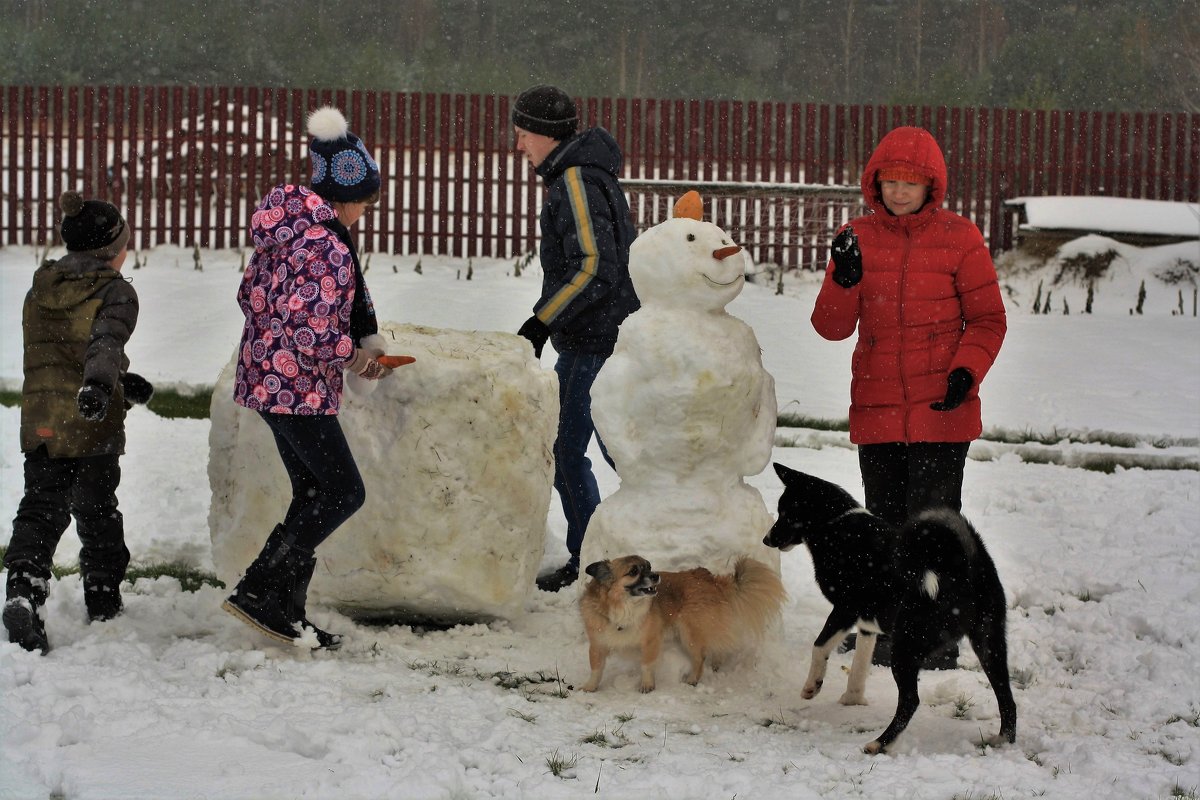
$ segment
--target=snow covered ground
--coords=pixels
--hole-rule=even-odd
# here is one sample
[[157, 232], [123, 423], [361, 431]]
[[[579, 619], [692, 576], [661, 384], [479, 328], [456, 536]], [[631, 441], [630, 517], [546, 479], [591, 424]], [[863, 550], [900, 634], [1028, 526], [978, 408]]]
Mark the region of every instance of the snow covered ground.
[[[827, 612], [804, 551], [783, 554], [783, 577], [791, 597], [779, 635], [757, 659], [705, 677], [694, 689], [676, 680], [686, 665], [673, 651], [660, 666], [658, 690], [640, 695], [635, 665], [614, 658], [598, 694], [577, 693], [589, 669], [574, 593], [537, 594], [513, 621], [436, 630], [362, 625], [318, 608], [313, 619], [350, 640], [340, 653], [314, 655], [268, 643], [219, 610], [221, 589], [184, 593], [172, 578], [125, 586], [126, 614], [106, 624], [86, 625], [78, 577], [56, 582], [47, 608], [51, 653], [43, 658], [0, 642], [0, 798], [545, 798], [642, 796], [678, 798], [1145, 798], [1196, 797], [1200, 789], [1200, 382], [1200, 320], [1175, 314], [1178, 288], [1155, 277], [1176, 255], [1131, 249], [1118, 266], [1130, 273], [1113, 292], [1123, 298], [1088, 315], [1028, 312], [1039, 279], [1049, 285], [1057, 265], [1014, 267], [1008, 339], [983, 389], [985, 428], [1038, 437], [1040, 444], [976, 442], [967, 468], [964, 510], [987, 540], [1008, 593], [1011, 662], [1019, 713], [1017, 744], [992, 750], [978, 744], [999, 727], [994, 698], [968, 647], [957, 671], [922, 674], [922, 709], [889, 756], [868, 757], [859, 750], [890, 721], [896, 695], [888, 670], [874, 667], [865, 708], [836, 704], [849, 655], [834, 655], [826, 691], [809, 701], [799, 698], [811, 642]], [[241, 318], [234, 299], [241, 254], [208, 251], [198, 273], [187, 250], [158, 248], [132, 277], [142, 301], [142, 318], [128, 352], [134, 369], [161, 386], [212, 386], [239, 337]], [[138, 561], [182, 561], [209, 570], [208, 421], [165, 420], [141, 408], [131, 411], [120, 495], [130, 547]], [[538, 293], [536, 268], [515, 279], [509, 263], [475, 261], [470, 282], [462, 261], [398, 259], [375, 256], [366, 277], [383, 318], [446, 327], [516, 331]], [[783, 412], [832, 419], [846, 417], [851, 343], [824, 343], [807, 323], [817, 288], [815, 276], [789, 277], [782, 297], [768, 281], [747, 287], [728, 309], [754, 327]], [[856, 457], [844, 434], [780, 428], [774, 460], [840, 483], [861, 497]], [[0, 249], [0, 380], [10, 390], [20, 385], [20, 305], [36, 260], [31, 248]], [[22, 483], [16, 408], [0, 408], [0, 542], [7, 542]], [[561, 563], [565, 525], [555, 499], [548, 522], [545, 565]], [[1174, 470], [1118, 466], [1111, 474], [1073, 467], [1098, 454], [1120, 464], [1190, 466]], [[771, 469], [750, 480], [773, 509], [781, 489]], [[1149, 289], [1142, 316], [1127, 313], [1141, 279]], [[596, 459], [603, 494], [614, 492], [619, 479]], [[57, 552], [61, 564], [76, 559], [73, 529]]]

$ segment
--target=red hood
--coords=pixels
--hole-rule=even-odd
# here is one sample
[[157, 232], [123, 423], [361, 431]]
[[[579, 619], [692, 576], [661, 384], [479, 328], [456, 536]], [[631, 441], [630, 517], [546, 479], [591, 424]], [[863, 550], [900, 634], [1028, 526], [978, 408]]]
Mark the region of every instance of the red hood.
[[884, 136], [870, 158], [862, 175], [861, 186], [865, 202], [877, 214], [887, 215], [879, 190], [877, 175], [881, 169], [894, 168], [905, 168], [930, 177], [932, 181], [929, 200], [918, 214], [941, 207], [947, 190], [947, 173], [943, 154], [936, 140], [926, 129], [914, 127], [900, 127], [892, 130]]

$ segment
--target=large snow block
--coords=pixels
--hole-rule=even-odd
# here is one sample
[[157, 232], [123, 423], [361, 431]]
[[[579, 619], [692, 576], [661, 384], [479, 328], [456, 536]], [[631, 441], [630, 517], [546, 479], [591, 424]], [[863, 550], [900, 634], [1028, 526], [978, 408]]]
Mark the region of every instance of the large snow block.
[[[356, 617], [389, 617], [454, 621], [509, 618], [520, 612], [532, 591], [542, 555], [553, 477], [553, 446], [558, 418], [557, 376], [541, 368], [524, 340], [507, 333], [473, 332], [386, 323], [381, 330], [389, 353], [413, 355], [417, 362], [399, 368], [364, 394], [347, 387], [339, 417], [368, 491], [365, 506], [317, 549], [318, 565], [309, 593], [310, 603], [328, 605]], [[270, 530], [282, 520], [291, 496], [290, 484], [268, 428], [256, 413], [232, 403], [234, 365], [232, 359], [217, 383], [211, 406], [209, 473], [212, 498], [209, 521], [214, 564], [220, 578], [231, 587], [263, 545]]]

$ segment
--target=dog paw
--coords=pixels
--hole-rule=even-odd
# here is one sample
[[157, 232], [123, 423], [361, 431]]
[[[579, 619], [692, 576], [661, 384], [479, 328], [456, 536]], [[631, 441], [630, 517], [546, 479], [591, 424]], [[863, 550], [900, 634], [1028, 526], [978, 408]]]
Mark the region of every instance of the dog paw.
[[821, 681], [816, 683], [805, 686], [802, 691], [802, 699], [812, 699], [821, 691], [822, 685]]
[[655, 690], [655, 683], [650, 683], [648, 684], [644, 683], [639, 686], [639, 691], [644, 694], [652, 692]]
[[598, 684], [589, 683], [580, 687], [579, 691], [588, 692], [594, 692], [598, 689]]
[[870, 755], [875, 755], [883, 752], [883, 747], [878, 740], [874, 740], [863, 747], [863, 753]]
[[838, 702], [843, 705], [868, 705], [864, 692], [847, 691], [840, 697]]

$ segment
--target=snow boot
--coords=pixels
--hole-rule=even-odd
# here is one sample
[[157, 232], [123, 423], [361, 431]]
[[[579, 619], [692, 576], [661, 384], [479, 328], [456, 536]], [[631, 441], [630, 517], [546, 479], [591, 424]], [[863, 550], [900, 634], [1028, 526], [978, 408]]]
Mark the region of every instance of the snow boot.
[[119, 615], [123, 609], [123, 603], [119, 587], [122, 580], [104, 573], [90, 573], [83, 578], [85, 604], [87, 611], [89, 623], [109, 620]]
[[50, 650], [41, 610], [46, 600], [48, 587], [45, 580], [22, 572], [17, 567], [10, 567], [6, 585], [7, 598], [3, 609], [2, 620], [10, 641], [31, 652], [38, 651], [44, 655]]
[[[247, 569], [245, 575], [222, 605], [224, 610], [269, 637], [283, 643], [302, 645], [306, 626], [316, 632], [317, 644], [316, 649], [336, 649], [340, 644], [340, 638], [316, 628], [304, 618], [302, 605], [298, 610], [296, 602], [298, 579], [305, 572], [310, 580], [315, 564], [315, 555], [284, 543], [282, 526], [278, 526], [272, 533], [262, 551]], [[306, 578], [303, 592], [308, 591]]]
[[539, 590], [547, 592], [555, 593], [572, 584], [578, 579], [578, 568], [577, 564], [569, 562], [558, 569], [540, 576], [536, 580], [536, 585]]
[[318, 642], [318, 649], [334, 650], [340, 648], [343, 638], [339, 635], [330, 633], [321, 629], [307, 619], [306, 613], [307, 591], [316, 566], [316, 559], [315, 554], [302, 559], [297, 566], [296, 576], [292, 594], [293, 609], [299, 623], [304, 629], [311, 629], [315, 632]]

